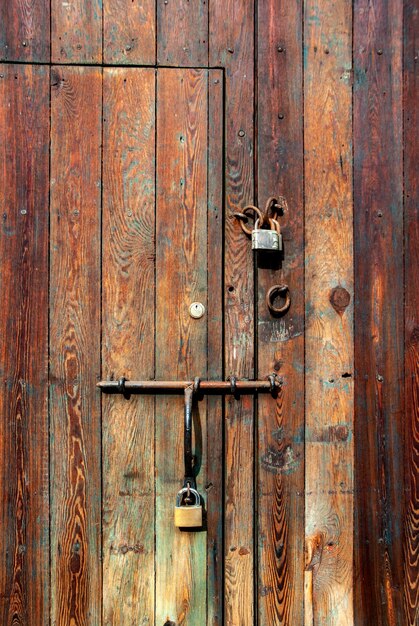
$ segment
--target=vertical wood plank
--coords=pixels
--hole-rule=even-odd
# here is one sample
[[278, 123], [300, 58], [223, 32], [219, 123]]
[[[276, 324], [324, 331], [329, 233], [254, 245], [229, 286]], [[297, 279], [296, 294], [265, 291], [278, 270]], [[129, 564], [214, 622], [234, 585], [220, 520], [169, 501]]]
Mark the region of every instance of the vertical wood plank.
[[[185, 379], [207, 375], [207, 325], [205, 317], [197, 320], [190, 318], [188, 309], [191, 302], [198, 301], [207, 306], [207, 70], [165, 70], [158, 71], [157, 90], [157, 128], [156, 285], [156, 379]], [[176, 494], [183, 484], [184, 469], [183, 460], [183, 397], [157, 396], [156, 404], [156, 624], [170, 623], [200, 626], [206, 622], [206, 603], [207, 553], [205, 532], [183, 532], [173, 526], [173, 517]], [[204, 494], [207, 462], [206, 445], [206, 404], [201, 401], [194, 411], [195, 452], [197, 456], [199, 469], [197, 484], [200, 493]]]
[[[109, 69], [104, 70], [103, 228], [103, 369], [103, 378], [152, 379], [154, 375], [154, 178], [155, 154], [155, 72], [151, 69]], [[154, 584], [150, 584], [154, 577], [154, 398], [150, 396], [134, 396], [129, 402], [119, 395], [103, 397], [103, 623], [124, 625], [154, 623]]]
[[407, 626], [415, 626], [419, 621], [419, 482], [419, 305], [418, 301], [419, 287], [419, 191], [417, 171], [417, 164], [419, 160], [419, 144], [415, 138], [418, 127], [418, 110], [419, 93], [417, 41], [419, 30], [419, 9], [417, 0], [404, 3], [404, 179], [405, 225], [405, 398], [406, 403], [405, 422], [405, 478], [406, 502], [404, 524], [404, 619]]
[[10, 1], [6, 0], [0, 3], [0, 60], [49, 63], [50, 55], [50, 0], [40, 0], [36, 2], [27, 2], [27, 0], [18, 0]]
[[102, 0], [73, 0], [66, 2], [59, 0], [51, 0], [51, 59], [53, 63], [102, 63]]
[[0, 397], [0, 514], [2, 566], [0, 570], [0, 622], [5, 625], [34, 623], [48, 625], [49, 575], [48, 408], [47, 403], [48, 368], [48, 206], [49, 144], [49, 70], [43, 67], [2, 65], [0, 69], [0, 116], [3, 122], [0, 128], [0, 170], [2, 174], [0, 197], [2, 224], [0, 235], [0, 249], [2, 306], [1, 311], [0, 368], [3, 388]]
[[187, 0], [157, 0], [157, 22], [158, 26], [157, 51], [158, 64], [163, 65], [184, 66], [189, 67], [208, 66], [208, 0], [195, 0], [191, 2]]
[[104, 50], [104, 62], [108, 64], [155, 64], [156, 48], [155, 37], [156, 33], [155, 24], [155, 0], [144, 0], [140, 2], [133, 2], [133, 0], [104, 0], [103, 6]]
[[[252, 378], [254, 374], [254, 292], [253, 259], [250, 245], [233, 213], [236, 209], [253, 201], [254, 185], [253, 151], [254, 87], [254, 2], [246, 0], [210, 3], [210, 65], [225, 67], [225, 92], [226, 138], [225, 161], [226, 172], [225, 259], [225, 315], [224, 324], [225, 346], [225, 375]], [[225, 409], [225, 452], [226, 456], [225, 489], [225, 623], [252, 626], [254, 619], [254, 466], [254, 421], [253, 398], [245, 395], [240, 401], [228, 396]]]
[[100, 222], [101, 200], [101, 70], [92, 68], [61, 68], [52, 68], [51, 119], [51, 140], [50, 331], [51, 489], [51, 621], [53, 625], [65, 624], [84, 625], [101, 623], [101, 465], [100, 399], [95, 386], [100, 374]]
[[403, 478], [403, 311], [402, 104], [402, 1], [396, 0], [371, 4], [365, 0], [356, 0], [354, 7], [354, 177], [355, 211], [354, 215], [356, 298], [355, 302], [356, 426], [356, 469], [355, 560], [357, 585], [355, 591], [355, 622], [391, 626], [402, 623], [403, 554], [402, 537], [403, 498], [400, 491]]
[[[261, 624], [302, 624], [304, 604], [304, 543], [300, 540], [304, 533], [304, 299], [303, 141], [302, 46], [302, 3], [278, 2], [274, 0], [262, 0], [258, 6], [258, 133], [257, 157], [258, 165], [258, 206], [263, 207], [270, 196], [284, 195], [290, 208], [280, 219], [284, 243], [283, 262], [258, 271], [258, 378], [274, 372], [284, 377], [285, 383], [276, 401], [266, 394], [258, 397], [258, 535], [259, 539], [258, 584], [259, 620]], [[292, 300], [290, 311], [281, 319], [272, 317], [265, 303], [266, 291], [275, 284], [288, 284]]]
[[[209, 72], [208, 87], [208, 209], [207, 220], [208, 242], [208, 309], [207, 317], [208, 335], [208, 379], [222, 380], [224, 376], [223, 367], [223, 262], [223, 180], [224, 176], [223, 159], [223, 73], [221, 69]], [[220, 397], [207, 396], [208, 429], [207, 456], [208, 460], [207, 475], [207, 510], [208, 588], [208, 601], [207, 626], [221, 626], [223, 621], [223, 478], [223, 404]]]
[[352, 9], [350, 3], [340, 0], [333, 3], [314, 0], [305, 0], [304, 41], [305, 45], [304, 74], [305, 205], [306, 235], [305, 263], [306, 323], [306, 445], [305, 513], [306, 525], [306, 594], [305, 625], [353, 625], [353, 381], [354, 377], [353, 344], [352, 129], [352, 90], [351, 85], [352, 55]]

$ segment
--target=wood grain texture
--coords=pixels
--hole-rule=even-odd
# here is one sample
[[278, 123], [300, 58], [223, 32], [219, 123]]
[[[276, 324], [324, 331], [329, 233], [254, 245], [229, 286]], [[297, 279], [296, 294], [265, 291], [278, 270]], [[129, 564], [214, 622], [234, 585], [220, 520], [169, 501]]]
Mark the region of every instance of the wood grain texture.
[[352, 90], [351, 85], [352, 55], [352, 13], [350, 4], [344, 0], [332, 3], [315, 0], [306, 0], [304, 16], [304, 90], [305, 192], [305, 249], [306, 353], [305, 370], [306, 382], [305, 475], [306, 571], [305, 626], [353, 626], [353, 383], [354, 377], [353, 342], [352, 133]]
[[[225, 177], [226, 210], [225, 217], [225, 267], [224, 274], [225, 296], [224, 334], [225, 340], [225, 375], [250, 378], [254, 377], [254, 293], [253, 260], [251, 248], [238, 223], [232, 214], [237, 208], [253, 202], [254, 188], [253, 152], [254, 148], [253, 125], [254, 99], [254, 2], [247, 0], [210, 3], [210, 42], [209, 59], [211, 66], [225, 66], [225, 112], [226, 118]], [[252, 397], [247, 396], [239, 400], [227, 398], [225, 408], [225, 601], [224, 624], [231, 625], [252, 626], [255, 615], [254, 598], [254, 406]]]
[[0, 312], [0, 366], [2, 389], [0, 396], [0, 524], [0, 547], [2, 558], [0, 573], [0, 622], [5, 626], [28, 624], [30, 620], [41, 626], [49, 624], [49, 568], [48, 409], [47, 403], [48, 359], [47, 335], [48, 321], [45, 312], [48, 306], [48, 224], [49, 70], [44, 67], [0, 65], [0, 170], [2, 174], [0, 197], [2, 224], [0, 235], [0, 249], [2, 306]]
[[[222, 156], [224, 147], [223, 92], [223, 73], [220, 69], [209, 72], [208, 86], [208, 199], [207, 220], [208, 242], [208, 302], [207, 321], [208, 343], [208, 379], [219, 380], [224, 379], [223, 362], [224, 349], [223, 342], [223, 300], [224, 296], [223, 273], [223, 224], [224, 208], [223, 185], [224, 173]], [[208, 427], [207, 432], [207, 456], [208, 460], [206, 492], [207, 506], [207, 626], [223, 626], [223, 598], [224, 594], [223, 575], [223, 434], [224, 427], [222, 398], [207, 396]]]
[[156, 55], [155, 0], [146, 0], [138, 3], [131, 0], [105, 0], [103, 6], [103, 46], [104, 62], [108, 64], [154, 64]]
[[419, 31], [419, 8], [416, 1], [404, 3], [404, 137], [404, 192], [405, 214], [404, 230], [405, 236], [404, 248], [405, 276], [405, 436], [405, 474], [404, 485], [406, 490], [404, 528], [404, 619], [407, 626], [415, 626], [419, 621], [419, 434], [419, 233], [419, 189], [417, 171], [417, 164], [419, 160], [419, 145], [416, 139], [418, 125], [418, 116], [417, 112], [419, 97], [417, 39]]
[[355, 356], [356, 372], [355, 435], [356, 499], [355, 522], [355, 556], [356, 576], [355, 599], [355, 623], [394, 626], [402, 623], [403, 555], [403, 447], [403, 292], [402, 123], [402, 1], [396, 0], [372, 4], [364, 0], [356, 0], [354, 7], [354, 180], [355, 205], [354, 222], [355, 244]]
[[187, 0], [157, 0], [157, 25], [158, 29], [157, 48], [157, 57], [159, 65], [187, 66], [208, 66], [208, 0], [195, 0], [191, 2]]
[[[103, 249], [102, 265], [103, 287], [103, 334], [102, 338], [103, 378], [152, 379], [154, 375], [154, 209], [155, 195], [154, 177], [155, 167], [155, 73], [153, 69], [109, 69], [104, 70]], [[103, 625], [153, 624], [154, 620], [154, 585], [150, 583], [154, 576], [154, 398], [150, 396], [134, 396], [129, 402], [117, 394], [103, 397]]]
[[[207, 377], [207, 325], [205, 317], [195, 320], [189, 316], [189, 304], [197, 300], [207, 306], [207, 105], [208, 91], [206, 70], [180, 70], [162, 69], [157, 74], [157, 129], [156, 148], [157, 152], [156, 221], [156, 379], [187, 379], [196, 376]], [[156, 624], [173, 623], [197, 626], [206, 623], [207, 605], [206, 594], [207, 562], [206, 532], [184, 532], [174, 527], [173, 519], [176, 494], [183, 484], [184, 471], [183, 458], [183, 397], [157, 396], [156, 404]], [[207, 450], [206, 403], [200, 402], [194, 409], [195, 453], [199, 470], [197, 481], [198, 490], [203, 495], [206, 482]]]
[[36, 2], [25, 0], [16, 0], [10, 1], [4, 0], [0, 5], [0, 60], [10, 61], [39, 62], [49, 63], [50, 54], [50, 5], [49, 0], [40, 0]]
[[[264, 0], [258, 3], [258, 64], [257, 68], [258, 98], [257, 160], [258, 164], [258, 206], [263, 207], [269, 197], [276, 194], [287, 197], [289, 209], [280, 219], [284, 242], [283, 260], [276, 267], [265, 263], [258, 270], [258, 378], [262, 378], [273, 372], [283, 376], [285, 383], [276, 401], [266, 394], [258, 398], [258, 508], [258, 615], [261, 624], [302, 624], [304, 603], [304, 529], [304, 274], [303, 150], [302, 37], [302, 4]], [[291, 310], [282, 318], [273, 318], [265, 303], [266, 292], [273, 284], [289, 285], [292, 301]]]
[[101, 467], [100, 398], [95, 386], [100, 374], [100, 252], [101, 172], [101, 70], [92, 68], [61, 68], [52, 68], [51, 87], [51, 156], [50, 323], [51, 499], [51, 621], [52, 625], [71, 624], [75, 626], [101, 625]]
[[53, 63], [100, 63], [102, 59], [102, 0], [51, 0], [51, 59]]

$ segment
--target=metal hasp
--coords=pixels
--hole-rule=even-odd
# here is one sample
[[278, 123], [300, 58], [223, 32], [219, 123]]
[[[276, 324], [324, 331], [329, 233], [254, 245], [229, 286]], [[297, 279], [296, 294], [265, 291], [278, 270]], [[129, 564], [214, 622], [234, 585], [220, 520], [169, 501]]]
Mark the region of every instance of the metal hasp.
[[184, 393], [184, 479], [183, 486], [177, 494], [174, 516], [174, 523], [176, 527], [186, 530], [201, 528], [203, 523], [201, 499], [197, 489], [192, 446], [192, 431], [193, 421], [192, 416], [194, 399], [200, 400], [206, 394], [232, 394], [237, 400], [241, 394], [268, 392], [275, 398], [282, 383], [276, 374], [271, 374], [264, 380], [238, 380], [234, 375], [227, 381], [201, 381], [198, 376], [192, 381], [128, 381], [123, 377], [116, 381], [100, 381], [97, 385], [103, 393], [119, 393], [128, 399], [131, 393]]
[[184, 393], [184, 463], [185, 467], [184, 488], [189, 487], [196, 490], [196, 482], [193, 465], [194, 465], [194, 459], [192, 449], [192, 414], [194, 395], [194, 386], [193, 384], [185, 388]]
[[[275, 397], [282, 384], [282, 379], [275, 374], [271, 374], [264, 380], [239, 380], [232, 376], [228, 381], [216, 381], [200, 380], [198, 388], [195, 392], [199, 395], [216, 394], [214, 395], [227, 394], [231, 394], [236, 397], [244, 394], [261, 393], [270, 393]], [[182, 393], [186, 388], [196, 386], [195, 381], [158, 381], [154, 380], [142, 381], [130, 381], [123, 378], [118, 380], [112, 381], [101, 381], [96, 384], [103, 393], [119, 393], [128, 398], [132, 394], [177, 393]]]
[[198, 528], [202, 526], [202, 508], [200, 496], [197, 490], [194, 463], [194, 457], [192, 449], [192, 414], [194, 398], [199, 389], [199, 378], [196, 378], [194, 383], [184, 389], [184, 481], [182, 489], [177, 493], [174, 515], [174, 522], [176, 527], [183, 528]]

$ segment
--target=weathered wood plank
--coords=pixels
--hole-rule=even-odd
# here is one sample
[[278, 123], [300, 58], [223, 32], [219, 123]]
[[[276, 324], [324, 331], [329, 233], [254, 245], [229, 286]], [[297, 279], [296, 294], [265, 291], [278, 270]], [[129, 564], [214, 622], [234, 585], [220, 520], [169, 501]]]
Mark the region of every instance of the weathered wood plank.
[[[304, 312], [304, 285], [303, 152], [302, 35], [302, 3], [279, 2], [275, 0], [262, 0], [258, 6], [258, 132], [257, 158], [258, 166], [258, 206], [263, 207], [270, 196], [281, 195], [287, 197], [289, 209], [280, 219], [284, 242], [284, 253], [282, 263], [258, 271], [258, 378], [274, 372], [284, 377], [285, 383], [276, 402], [269, 396], [262, 394], [258, 400], [258, 534], [259, 538], [258, 581], [259, 620], [261, 624], [302, 624], [304, 604], [304, 543], [300, 540], [304, 533]], [[272, 317], [265, 303], [266, 291], [275, 284], [288, 284], [293, 304], [286, 316], [278, 320]]]
[[[223, 183], [224, 173], [222, 156], [224, 147], [223, 136], [223, 72], [219, 70], [210, 71], [208, 82], [208, 142], [208, 213], [207, 217], [208, 243], [208, 302], [207, 322], [208, 331], [208, 379], [222, 380], [224, 376], [223, 366], [224, 362], [223, 337], [223, 254]], [[207, 626], [222, 626], [223, 622], [223, 456], [223, 404], [220, 398], [207, 396], [207, 409], [209, 424], [207, 431], [207, 456], [209, 460], [207, 470], [207, 539], [208, 561]]]
[[[210, 43], [209, 58], [211, 66], [225, 66], [225, 92], [226, 138], [225, 159], [226, 177], [225, 254], [225, 313], [224, 324], [225, 346], [225, 375], [252, 378], [254, 374], [254, 287], [252, 251], [248, 239], [243, 234], [239, 224], [232, 214], [236, 209], [253, 201], [254, 185], [253, 151], [254, 85], [254, 2], [247, 0], [210, 3]], [[225, 623], [253, 626], [255, 612], [254, 605], [254, 424], [253, 398], [247, 396], [238, 401], [229, 396], [225, 408], [225, 452], [226, 456], [225, 483]]]
[[160, 65], [187, 66], [208, 66], [208, 0], [196, 0], [192, 3], [188, 0], [158, 0], [157, 5], [157, 23], [158, 27], [157, 50], [157, 60]]
[[[196, 320], [189, 316], [189, 304], [198, 301], [207, 304], [207, 70], [163, 70], [158, 71], [157, 84], [157, 108], [156, 267], [156, 378], [185, 379], [196, 376], [207, 377], [207, 324], [205, 316]], [[183, 484], [184, 467], [183, 462], [183, 399], [178, 397], [157, 396], [156, 404], [156, 624], [170, 623], [200, 626], [206, 622], [207, 608], [206, 603], [207, 553], [206, 532], [183, 532], [173, 526], [173, 517], [176, 494]], [[204, 493], [207, 463], [206, 444], [206, 404], [202, 401], [194, 410], [195, 451], [199, 468], [197, 483], [200, 494]]]
[[53, 63], [101, 63], [102, 59], [102, 0], [73, 0], [66, 2], [59, 0], [51, 0], [51, 58]]
[[50, 56], [50, 5], [49, 0], [40, 0], [36, 2], [29, 2], [25, 0], [6, 0], [0, 3], [0, 60], [33, 62], [34, 61], [48, 63]]
[[101, 624], [101, 480], [100, 398], [95, 386], [100, 374], [100, 225], [101, 189], [101, 70], [93, 68], [60, 68], [52, 69], [51, 119], [50, 312], [51, 507], [51, 624]]
[[419, 9], [417, 1], [404, 2], [404, 139], [404, 156], [405, 250], [405, 398], [406, 405], [405, 420], [405, 479], [406, 499], [404, 525], [404, 619], [407, 626], [415, 626], [419, 621], [419, 462], [419, 286], [419, 189], [417, 171], [417, 165], [419, 161], [419, 144], [417, 140], [419, 88], [417, 54], [417, 39], [419, 31]]
[[103, 0], [103, 14], [104, 62], [110, 64], [147, 64], [151, 65], [155, 63], [156, 51], [155, 34], [156, 36], [155, 19], [156, 12], [155, 0], [144, 0], [140, 2], [133, 2], [133, 0]]
[[[103, 312], [103, 377], [108, 380], [121, 377], [146, 379], [154, 377], [154, 214], [155, 190], [154, 186], [155, 148], [155, 72], [151, 69], [105, 69], [104, 76], [103, 230], [102, 256]], [[116, 395], [103, 398], [103, 607], [104, 624], [130, 625], [154, 622], [154, 585], [150, 583], [154, 576], [154, 400], [152, 396], [134, 397], [129, 403], [121, 396]]]
[[304, 36], [305, 48], [304, 71], [305, 211], [305, 235], [306, 360], [305, 364], [306, 386], [305, 472], [306, 570], [305, 624], [350, 626], [354, 623], [353, 614], [353, 383], [354, 376], [353, 343], [352, 130], [351, 82], [352, 59], [352, 12], [350, 3], [340, 0], [333, 3], [316, 0], [305, 0]]
[[391, 626], [402, 623], [403, 555], [402, 534], [403, 498], [401, 488], [403, 477], [403, 279], [402, 140], [402, 1], [398, 0], [371, 4], [365, 0], [356, 0], [354, 7], [354, 180], [355, 208], [354, 218], [356, 295], [355, 302], [355, 359], [356, 371], [355, 434], [356, 482], [355, 549], [356, 584], [355, 593], [355, 622]]
[[0, 622], [5, 625], [35, 623], [41, 625], [49, 624], [49, 550], [48, 421], [47, 391], [48, 383], [48, 348], [47, 344], [48, 322], [48, 216], [49, 128], [49, 71], [45, 67], [2, 65], [0, 69], [0, 170], [3, 174], [0, 189], [1, 222], [0, 249], [2, 305], [0, 312], [0, 367], [3, 388], [0, 397], [0, 529], [0, 547], [2, 558], [0, 573]]

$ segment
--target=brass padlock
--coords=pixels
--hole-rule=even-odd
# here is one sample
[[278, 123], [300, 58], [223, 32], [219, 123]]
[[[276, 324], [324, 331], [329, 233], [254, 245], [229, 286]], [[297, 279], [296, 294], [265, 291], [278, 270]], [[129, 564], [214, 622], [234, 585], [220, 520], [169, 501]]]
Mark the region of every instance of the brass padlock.
[[279, 224], [277, 220], [269, 218], [270, 229], [263, 228], [259, 228], [260, 219], [258, 218], [255, 223], [254, 229], [252, 232], [252, 249], [278, 252], [282, 250], [282, 237], [280, 231]]
[[[176, 499], [176, 503], [174, 517], [174, 521], [175, 527], [182, 528], [202, 527], [202, 508], [200, 495], [196, 489], [184, 487], [178, 493]], [[186, 494], [194, 496], [194, 504], [184, 504], [185, 496]]]

